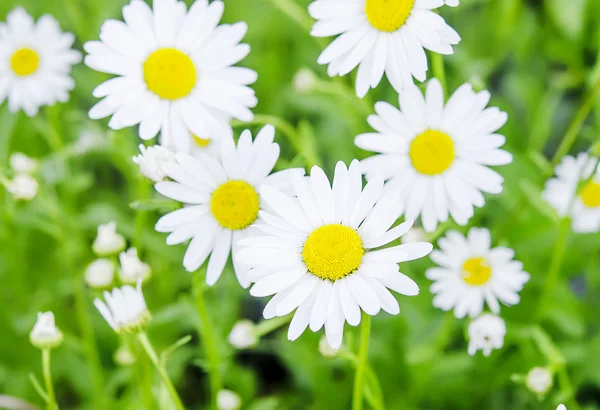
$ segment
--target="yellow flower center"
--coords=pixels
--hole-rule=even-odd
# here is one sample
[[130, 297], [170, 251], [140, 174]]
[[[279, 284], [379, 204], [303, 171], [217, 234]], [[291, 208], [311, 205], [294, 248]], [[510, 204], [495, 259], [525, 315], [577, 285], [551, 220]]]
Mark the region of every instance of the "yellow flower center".
[[143, 68], [144, 79], [149, 90], [164, 99], [175, 100], [187, 96], [195, 86], [197, 77], [197, 73], [195, 65], [189, 56], [181, 51], [173, 48], [162, 48], [151, 53], [144, 63]]
[[211, 141], [212, 140], [208, 139], [201, 138], [192, 133], [192, 137], [195, 143], [199, 146], [203, 148], [207, 147], [210, 143]]
[[483, 285], [488, 282], [491, 277], [492, 272], [491, 268], [484, 257], [473, 257], [465, 261], [462, 268], [463, 276], [463, 280], [468, 284], [474, 286], [479, 286]]
[[10, 65], [14, 73], [19, 76], [27, 76], [35, 73], [39, 66], [40, 60], [39, 54], [32, 49], [25, 47], [19, 49], [13, 53], [10, 59]]
[[600, 183], [592, 181], [588, 181], [581, 192], [581, 199], [585, 206], [590, 207], [600, 207]]
[[369, 23], [376, 29], [387, 32], [393, 32], [400, 28], [405, 23], [413, 8], [415, 0], [366, 0], [365, 11]]
[[435, 130], [427, 130], [415, 138], [410, 145], [410, 156], [413, 166], [419, 173], [427, 175], [437, 175], [442, 173], [448, 169], [454, 161], [455, 157], [454, 143], [451, 137], [445, 133]]
[[302, 254], [303, 259], [309, 271], [320, 278], [335, 281], [344, 277], [350, 274], [360, 266], [364, 254], [364, 250], [361, 239], [355, 229], [338, 224], [330, 224], [319, 227], [310, 234], [305, 242]]
[[212, 214], [221, 226], [233, 230], [240, 230], [249, 226], [257, 219], [259, 210], [259, 197], [256, 191], [251, 185], [244, 181], [238, 180], [231, 180], [219, 186], [212, 194], [210, 205]]

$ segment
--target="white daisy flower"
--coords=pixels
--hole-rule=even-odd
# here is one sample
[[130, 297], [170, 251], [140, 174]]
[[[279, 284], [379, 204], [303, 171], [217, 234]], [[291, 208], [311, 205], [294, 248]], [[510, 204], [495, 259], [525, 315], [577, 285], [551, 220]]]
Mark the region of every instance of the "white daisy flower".
[[[566, 156], [555, 169], [556, 177], [547, 181], [542, 195], [543, 199], [555, 208], [560, 216], [564, 217], [568, 215], [572, 218], [572, 227], [574, 232], [581, 233], [591, 233], [600, 231], [600, 168], [598, 164], [598, 158], [591, 157], [586, 153], [581, 153], [576, 157]], [[580, 187], [583, 181], [587, 181]]]
[[115, 220], [108, 223], [99, 225], [97, 228], [97, 235], [92, 245], [92, 250], [99, 256], [108, 256], [116, 254], [122, 251], [126, 247], [126, 242], [124, 237], [116, 232], [117, 226]]
[[234, 326], [228, 336], [228, 340], [231, 345], [238, 349], [246, 349], [250, 347], [254, 346], [258, 343], [258, 339], [256, 333], [256, 327], [254, 323], [249, 320], [244, 319], [238, 321]]
[[71, 33], [62, 33], [58, 23], [51, 15], [44, 15], [37, 22], [21, 7], [17, 7], [8, 14], [6, 23], [0, 23], [0, 105], [7, 98], [9, 110], [15, 112], [21, 109], [29, 116], [36, 115], [40, 107], [46, 105], [52, 105], [57, 102], [66, 102], [69, 98], [69, 92], [76, 85], [70, 76], [71, 66], [81, 61], [81, 53], [70, 48], [76, 37]]
[[113, 262], [107, 259], [100, 258], [88, 265], [85, 272], [85, 278], [87, 285], [94, 289], [105, 289], [111, 286], [114, 280], [115, 266]]
[[538, 395], [545, 395], [549, 391], [552, 386], [553, 382], [553, 377], [552, 373], [548, 368], [542, 367], [533, 367], [528, 373], [526, 377], [526, 385], [530, 391]]
[[485, 202], [482, 192], [496, 194], [502, 192], [503, 177], [487, 167], [512, 163], [512, 155], [498, 148], [504, 144], [506, 137], [494, 133], [507, 121], [507, 115], [495, 107], [485, 108], [491, 95], [486, 90], [475, 94], [470, 84], [462, 84], [444, 106], [443, 88], [437, 78], [428, 82], [425, 98], [416, 87], [408, 87], [399, 95], [400, 110], [385, 102], [375, 103], [376, 114], [369, 116], [368, 122], [377, 132], [358, 135], [355, 140], [357, 147], [380, 154], [361, 161], [367, 181], [377, 176], [385, 178], [389, 187], [402, 190], [402, 200], [408, 219], [416, 219], [420, 214], [423, 228], [429, 232], [434, 231], [438, 223], [446, 221], [449, 214], [460, 225], [465, 225], [474, 213], [474, 207], [482, 207]]
[[319, 64], [328, 64], [328, 74], [332, 77], [336, 75], [344, 76], [358, 66], [356, 81], [356, 93], [361, 98], [371, 89], [378, 85], [384, 73], [396, 91], [399, 92], [405, 87], [413, 84], [413, 77], [420, 81], [425, 81], [428, 68], [425, 49], [442, 54], [453, 54], [452, 45], [459, 44], [460, 36], [446, 23], [444, 19], [432, 10], [442, 6], [444, 0], [350, 0], [342, 2], [335, 0], [317, 0], [309, 5], [309, 13], [317, 20], [312, 29], [311, 34], [316, 37], [326, 37], [339, 35], [321, 54], [317, 60]]
[[36, 347], [42, 349], [49, 349], [58, 347], [63, 342], [63, 333], [56, 327], [53, 312], [39, 312], [37, 316], [37, 320], [30, 334], [30, 342]]
[[38, 167], [38, 162], [24, 154], [19, 152], [11, 154], [9, 159], [10, 167], [17, 173], [23, 173], [30, 174], [36, 171]]
[[254, 226], [264, 234], [239, 241], [243, 248], [235, 255], [238, 261], [251, 267], [247, 278], [255, 283], [250, 292], [253, 296], [260, 297], [274, 295], [265, 308], [264, 317], [284, 316], [297, 309], [289, 328], [288, 338], [295, 341], [309, 325], [314, 333], [324, 326], [330, 347], [339, 348], [342, 341], [344, 322], [357, 326], [361, 319], [361, 310], [370, 315], [375, 315], [382, 309], [391, 314], [399, 314], [399, 305], [388, 289], [407, 295], [416, 295], [419, 291], [417, 284], [399, 271], [398, 263], [424, 257], [433, 247], [428, 243], [415, 243], [378, 249], [397, 239], [410, 229], [412, 222], [405, 222], [395, 227], [391, 227], [400, 215], [399, 194], [393, 190], [383, 194], [383, 180], [377, 178], [369, 182], [363, 190], [359, 162], [354, 160], [348, 170], [343, 162], [337, 162], [332, 187], [321, 168], [313, 166], [310, 179], [292, 174], [292, 184], [295, 196], [291, 197], [269, 186], [261, 187], [261, 197], [273, 211], [261, 211], [261, 221]]
[[18, 200], [30, 201], [34, 199], [38, 193], [39, 187], [39, 183], [35, 178], [28, 174], [17, 174], [6, 186], [7, 191], [12, 194], [15, 199]]
[[[305, 174], [303, 169], [290, 169], [269, 175], [278, 159], [280, 150], [279, 145], [273, 142], [275, 130], [269, 124], [261, 130], [253, 142], [249, 130], [243, 132], [236, 147], [232, 140], [222, 139], [221, 144], [221, 153], [217, 160], [200, 153], [197, 158], [181, 153], [176, 154], [176, 162], [165, 164], [164, 171], [173, 181], [160, 182], [156, 184], [157, 191], [166, 197], [185, 203], [185, 207], [163, 216], [156, 224], [156, 231], [172, 233], [167, 237], [167, 244], [171, 245], [183, 243], [192, 238], [183, 260], [183, 265], [190, 272], [197, 270], [211, 254], [207, 269], [206, 283], [213, 286], [220, 276], [231, 252], [236, 253], [239, 239], [248, 236], [249, 228], [256, 220], [262, 207], [258, 193], [262, 185], [271, 185], [277, 187], [286, 187], [291, 173]], [[234, 270], [241, 285], [246, 288], [249, 284], [245, 276], [246, 268], [241, 266], [233, 259]]]
[[506, 332], [506, 328], [504, 320], [498, 316], [490, 314], [485, 314], [470, 322], [468, 329], [469, 340], [468, 349], [468, 354], [472, 356], [479, 350], [483, 351], [484, 356], [489, 356], [493, 350], [502, 348], [504, 343], [504, 339]]
[[142, 144], [139, 145], [140, 154], [132, 158], [133, 162], [139, 165], [142, 175], [155, 182], [159, 182], [165, 179], [166, 175], [162, 169], [163, 164], [170, 161], [174, 161], [175, 153], [168, 148], [158, 145], [147, 147]]
[[119, 277], [122, 282], [126, 284], [136, 284], [139, 279], [140, 279], [144, 282], [150, 278], [151, 274], [151, 270], [150, 266], [139, 259], [136, 247], [131, 247], [127, 251], [119, 253], [120, 268], [119, 273]]
[[513, 260], [514, 253], [512, 249], [501, 247], [491, 248], [490, 231], [484, 228], [471, 228], [466, 237], [455, 231], [448, 231], [445, 237], [439, 239], [438, 244], [441, 250], [434, 250], [431, 254], [431, 258], [439, 267], [429, 268], [426, 273], [427, 278], [434, 281], [430, 289], [435, 296], [432, 305], [445, 311], [454, 309], [454, 313], [457, 318], [463, 318], [467, 314], [471, 317], [478, 317], [483, 310], [485, 301], [492, 312], [498, 314], [500, 310], [499, 301], [508, 306], [518, 304], [520, 299], [518, 294], [530, 277], [528, 273], [523, 271], [523, 263]]
[[105, 302], [97, 298], [94, 300], [94, 304], [103, 317], [113, 330], [118, 333], [134, 333], [141, 330], [150, 320], [150, 316], [142, 291], [141, 284], [141, 280], [139, 280], [136, 288], [126, 285], [120, 288], [115, 288], [110, 292], [105, 291], [104, 296]]
[[193, 143], [192, 134], [202, 138], [215, 138], [230, 131], [229, 121], [232, 117], [244, 121], [252, 121], [253, 115], [249, 108], [255, 106], [257, 102], [254, 92], [248, 85], [256, 82], [257, 74], [253, 70], [233, 66], [248, 55], [250, 46], [239, 43], [247, 30], [246, 23], [218, 25], [225, 7], [222, 1], [196, 0], [187, 12], [184, 1], [170, 0], [154, 0], [152, 10], [143, 0], [133, 0], [122, 8], [125, 21], [107, 20], [101, 28], [100, 41], [87, 42], [84, 47], [88, 54], [84, 61], [90, 68], [118, 76], [96, 87], [92, 95], [103, 99], [89, 111], [90, 118], [97, 119], [112, 116], [109, 125], [113, 130], [139, 124], [139, 134], [142, 139], [149, 140], [161, 132], [161, 145], [173, 148], [176, 152], [189, 152]]
[[218, 392], [217, 397], [217, 406], [218, 410], [240, 410], [242, 403], [241, 399], [234, 391], [223, 389]]

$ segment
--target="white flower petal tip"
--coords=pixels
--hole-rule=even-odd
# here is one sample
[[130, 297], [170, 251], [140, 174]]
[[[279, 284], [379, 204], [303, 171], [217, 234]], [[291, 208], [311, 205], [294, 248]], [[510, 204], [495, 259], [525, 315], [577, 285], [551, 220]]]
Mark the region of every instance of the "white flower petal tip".
[[468, 353], [472, 356], [478, 351], [481, 350], [486, 357], [490, 355], [492, 351], [502, 348], [504, 343], [504, 339], [506, 332], [506, 327], [503, 319], [497, 316], [490, 314], [484, 314], [471, 322], [468, 329], [469, 337]]
[[[560, 217], [570, 216], [572, 221], [572, 230], [577, 233], [593, 233], [600, 232], [600, 170], [598, 158], [591, 156], [587, 153], [580, 153], [577, 157], [565, 156], [555, 170], [556, 177], [549, 179], [546, 183], [541, 197], [554, 208]], [[579, 184], [587, 180], [579, 190]]]
[[368, 181], [380, 177], [386, 180], [386, 189], [399, 189], [402, 193], [400, 204], [407, 219], [420, 219], [420, 224], [426, 232], [434, 232], [439, 224], [451, 218], [459, 225], [466, 225], [474, 213], [474, 208], [485, 206], [485, 194], [500, 194], [503, 190], [503, 177], [488, 167], [506, 165], [512, 162], [512, 155], [501, 149], [506, 139], [497, 133], [507, 120], [507, 114], [494, 107], [486, 108], [490, 95], [487, 91], [475, 92], [469, 84], [462, 84], [445, 104], [443, 91], [438, 79], [429, 80], [424, 96], [415, 86], [408, 87], [399, 96], [401, 110], [385, 102], [375, 104], [376, 114], [369, 116], [367, 121], [376, 131], [356, 136], [355, 143], [359, 148], [377, 154], [361, 161], [362, 171]]
[[115, 288], [110, 292], [104, 291], [104, 301], [98, 298], [94, 300], [94, 304], [111, 328], [116, 332], [120, 334], [133, 334], [142, 331], [147, 325], [151, 319], [151, 315], [146, 306], [146, 303], [142, 292], [141, 279], [139, 279], [136, 288], [129, 285], [125, 285], [119, 288]]
[[139, 165], [141, 174], [152, 181], [157, 182], [163, 181], [166, 177], [166, 173], [164, 169], [165, 165], [175, 160], [175, 154], [167, 148], [158, 145], [146, 147], [142, 144], [139, 144], [140, 154], [132, 158], [133, 162]]
[[[236, 65], [248, 55], [251, 47], [241, 42], [248, 28], [244, 22], [219, 26], [225, 3], [216, 0], [207, 5], [205, 1], [197, 1], [188, 9], [183, 1], [155, 1], [152, 7], [137, 1], [123, 6], [124, 21], [108, 20], [102, 25], [99, 41], [87, 42], [84, 47], [88, 54], [83, 62], [92, 69], [116, 76], [97, 86], [93, 93], [100, 101], [88, 112], [91, 119], [110, 117], [109, 128], [116, 129], [139, 125], [139, 137], [145, 141], [160, 135], [161, 146], [180, 152], [192, 153], [203, 152], [213, 156], [220, 149], [214, 141], [234, 135], [229, 120], [251, 121], [253, 117], [251, 109], [258, 103], [255, 93], [249, 86], [257, 80], [256, 72]], [[164, 70], [166, 63], [171, 69]]]
[[100, 257], [115, 255], [122, 251], [126, 247], [126, 242], [124, 237], [116, 232], [116, 222], [112, 221], [106, 224], [99, 225], [97, 229], [97, 235], [92, 245], [93, 252]]
[[406, 295], [416, 295], [419, 291], [418, 284], [398, 271], [398, 262], [421, 258], [431, 251], [433, 245], [426, 243], [415, 243], [390, 248], [378, 249], [399, 238], [410, 229], [411, 221], [393, 227], [400, 215], [397, 192], [383, 190], [383, 178], [374, 178], [363, 188], [358, 161], [353, 161], [348, 168], [342, 161], [336, 164], [333, 182], [329, 181], [321, 168], [313, 167], [309, 177], [293, 176], [290, 196], [271, 186], [263, 186], [260, 191], [262, 200], [268, 207], [268, 211], [261, 211], [259, 228], [262, 236], [251, 236], [239, 242], [240, 250], [233, 259], [248, 267], [247, 279], [254, 284], [249, 293], [256, 297], [272, 296], [263, 313], [266, 319], [295, 312], [288, 331], [288, 340], [295, 340], [308, 328], [316, 332], [324, 327], [329, 346], [337, 350], [341, 346], [345, 321], [354, 326], [360, 324], [361, 310], [372, 316], [383, 310], [390, 314], [399, 314], [399, 305], [390, 290]]
[[[9, 112], [15, 112], [22, 110], [27, 116], [32, 117], [37, 115], [41, 107], [53, 105], [59, 102], [68, 102], [70, 92], [75, 86], [75, 82], [70, 75], [71, 67], [81, 61], [81, 53], [71, 48], [75, 38], [71, 33], [62, 32], [57, 21], [51, 15], [44, 15], [36, 22], [23, 8], [19, 7], [12, 10], [7, 17], [7, 23], [2, 25], [2, 32], [0, 36], [0, 47], [3, 61], [0, 67], [0, 103], [7, 99]], [[32, 171], [17, 171], [29, 173]]]
[[40, 312], [37, 316], [37, 320], [29, 336], [31, 344], [40, 349], [52, 349], [61, 345], [63, 341], [64, 337], [61, 331], [56, 327], [53, 312]]

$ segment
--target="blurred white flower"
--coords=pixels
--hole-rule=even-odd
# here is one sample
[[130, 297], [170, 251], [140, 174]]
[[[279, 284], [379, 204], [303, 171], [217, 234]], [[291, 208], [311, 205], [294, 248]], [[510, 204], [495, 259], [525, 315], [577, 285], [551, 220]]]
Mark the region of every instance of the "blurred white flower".
[[237, 322], [232, 329], [228, 336], [228, 340], [231, 345], [238, 349], [245, 349], [253, 346], [257, 344], [258, 340], [255, 333], [256, 332], [254, 323], [249, 320], [242, 319]]
[[82, 132], [74, 143], [72, 147], [73, 151], [79, 154], [83, 154], [92, 150], [96, 149], [100, 147], [105, 143], [105, 139], [102, 134], [98, 131], [94, 129], [89, 129]]
[[34, 199], [38, 192], [39, 184], [37, 180], [33, 177], [27, 174], [17, 174], [12, 181], [7, 184], [7, 191], [11, 193], [16, 200], [21, 200], [30, 201]]
[[552, 386], [553, 382], [553, 377], [552, 373], [548, 368], [542, 367], [533, 367], [528, 373], [526, 379], [526, 386], [533, 392], [539, 395], [543, 395], [547, 393]]
[[142, 292], [140, 279], [135, 289], [131, 285], [126, 285], [120, 288], [115, 288], [110, 292], [104, 291], [104, 297], [105, 301], [95, 298], [94, 304], [108, 324], [118, 333], [134, 333], [140, 331], [150, 320], [150, 315]]
[[498, 316], [491, 314], [485, 314], [472, 321], [469, 325], [468, 330], [469, 338], [468, 353], [472, 356], [479, 350], [483, 351], [484, 356], [489, 356], [492, 350], [502, 348], [504, 341], [504, 337], [506, 333], [506, 328], [504, 320]]
[[30, 174], [36, 171], [38, 165], [37, 161], [20, 152], [16, 152], [11, 155], [9, 161], [11, 168], [17, 173], [23, 173]]
[[324, 335], [320, 338], [318, 347], [319, 351], [323, 356], [328, 358], [337, 356], [339, 352], [339, 349], [332, 348], [329, 344], [325, 335]]
[[566, 406], [564, 404], [560, 404], [557, 408], [557, 410], [567, 410]]
[[133, 364], [136, 360], [134, 355], [126, 344], [121, 344], [114, 353], [113, 359], [118, 365], [123, 366], [129, 366]]
[[296, 72], [293, 78], [293, 86], [296, 91], [300, 93], [308, 93], [312, 91], [315, 87], [317, 83], [317, 78], [314, 72], [307, 68], [302, 68]]
[[89, 287], [96, 289], [105, 289], [111, 286], [113, 282], [115, 270], [115, 266], [113, 262], [107, 259], [101, 258], [94, 261], [87, 266], [85, 273], [85, 280]]
[[223, 389], [218, 392], [217, 397], [217, 406], [218, 410], [236, 410], [240, 409], [242, 403], [240, 398], [235, 392], [225, 389]]
[[139, 165], [142, 174], [154, 182], [159, 182], [165, 179], [166, 175], [162, 168], [164, 164], [175, 160], [175, 154], [171, 150], [160, 145], [156, 145], [147, 147], [140, 143], [139, 147], [141, 154], [137, 155], [132, 158], [133, 162]]
[[125, 248], [126, 244], [124, 237], [116, 232], [116, 222], [112, 221], [108, 223], [99, 225], [97, 229], [97, 235], [92, 246], [93, 251], [99, 256], [107, 256], [116, 254], [120, 252]]
[[37, 320], [30, 334], [30, 342], [36, 347], [42, 349], [46, 349], [58, 347], [63, 342], [63, 334], [55, 325], [55, 320], [52, 312], [39, 312], [37, 315]]
[[451, 7], [457, 7], [459, 4], [459, 0], [444, 0], [444, 4]]
[[409, 231], [400, 238], [402, 244], [418, 242], [425, 242], [428, 240], [427, 236], [425, 232], [422, 228], [413, 226]]
[[150, 266], [139, 259], [136, 248], [133, 247], [124, 252], [121, 252], [119, 256], [120, 264], [119, 277], [122, 282], [126, 284], [136, 284], [139, 278], [144, 282], [151, 276], [151, 270]]

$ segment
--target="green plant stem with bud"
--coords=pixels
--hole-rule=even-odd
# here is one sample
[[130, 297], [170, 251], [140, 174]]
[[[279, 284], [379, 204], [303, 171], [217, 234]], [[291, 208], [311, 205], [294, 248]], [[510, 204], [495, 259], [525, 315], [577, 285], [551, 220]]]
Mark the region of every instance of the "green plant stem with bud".
[[193, 292], [196, 304], [196, 308], [201, 322], [201, 330], [200, 334], [203, 344], [205, 353], [208, 363], [208, 370], [210, 378], [211, 408], [217, 410], [217, 397], [218, 393], [222, 388], [222, 380], [220, 372], [220, 359], [218, 349], [208, 311], [205, 296], [206, 286], [204, 282], [204, 275], [198, 275], [193, 281]]
[[356, 370], [354, 382], [352, 405], [352, 410], [363, 410], [363, 404], [364, 384], [367, 365], [367, 360], [369, 340], [370, 336], [371, 318], [368, 314], [363, 313], [361, 326], [358, 359], [356, 363]]
[[47, 410], [58, 410], [58, 406], [56, 402], [54, 389], [51, 374], [51, 351], [48, 347], [42, 350], [42, 364], [44, 381], [46, 393], [48, 398], [47, 405]]
[[178, 394], [167, 373], [166, 369], [162, 366], [159, 358], [157, 354], [151, 344], [145, 332], [140, 332], [137, 337], [148, 356], [154, 365], [173, 402], [175, 406], [178, 410], [186, 410]]

